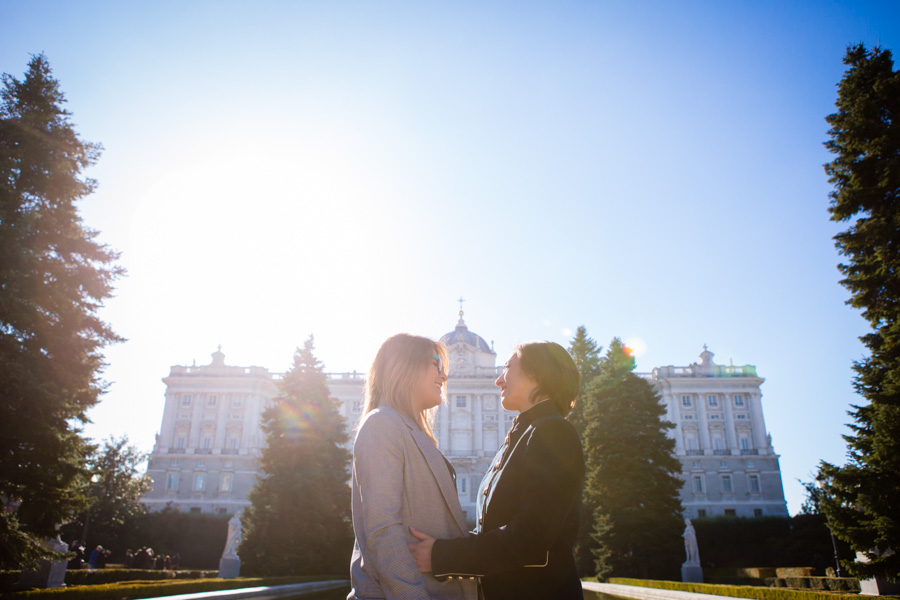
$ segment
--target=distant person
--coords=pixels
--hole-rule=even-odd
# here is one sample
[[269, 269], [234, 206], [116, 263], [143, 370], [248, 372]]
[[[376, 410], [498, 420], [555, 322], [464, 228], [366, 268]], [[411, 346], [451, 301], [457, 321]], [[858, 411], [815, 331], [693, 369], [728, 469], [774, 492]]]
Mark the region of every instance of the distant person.
[[127, 549], [124, 556], [123, 563], [123, 567], [126, 569], [132, 569], [134, 562], [134, 555], [131, 549]]
[[172, 558], [172, 569], [178, 569], [180, 565], [180, 553], [176, 552]]
[[481, 483], [477, 498], [478, 521], [471, 536], [450, 539], [418, 526], [411, 532], [421, 541], [410, 545], [420, 572], [452, 577], [479, 577], [484, 600], [582, 600], [583, 593], [574, 558], [573, 549], [579, 526], [580, 497], [584, 471], [582, 447], [576, 430], [565, 418], [574, 405], [579, 389], [579, 374], [573, 359], [562, 346], [550, 341], [517, 345], [496, 382], [504, 409], [519, 412], [506, 439]]
[[67, 563], [67, 569], [72, 570], [77, 570], [82, 568], [84, 563], [84, 547], [77, 539], [70, 544], [69, 550], [75, 554]]
[[100, 560], [101, 554], [103, 551], [103, 547], [99, 544], [92, 552], [89, 558], [88, 563], [90, 568], [94, 569], [98, 568], [98, 564]]
[[447, 378], [448, 354], [445, 345], [423, 337], [399, 334], [387, 339], [378, 351], [367, 377], [364, 407], [353, 447], [352, 478], [352, 517], [355, 540], [350, 566], [351, 588], [348, 600], [380, 599], [427, 600], [474, 600], [478, 597], [475, 581], [437, 580], [433, 575], [420, 573], [408, 547], [415, 540], [408, 529], [412, 526], [427, 529], [444, 538], [466, 536], [465, 516], [459, 503], [453, 468], [440, 452], [430, 423], [433, 413], [443, 400]]

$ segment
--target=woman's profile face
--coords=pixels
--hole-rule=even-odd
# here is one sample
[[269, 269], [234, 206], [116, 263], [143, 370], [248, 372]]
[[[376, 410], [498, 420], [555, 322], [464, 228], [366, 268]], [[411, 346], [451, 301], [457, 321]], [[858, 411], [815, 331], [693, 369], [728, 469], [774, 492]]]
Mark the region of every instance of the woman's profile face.
[[438, 406], [442, 401], [442, 391], [444, 382], [447, 380], [447, 376], [442, 370], [441, 360], [435, 356], [431, 362], [423, 371], [418, 382], [412, 391], [411, 397], [414, 411], [423, 411]]
[[494, 383], [501, 389], [501, 404], [506, 410], [523, 412], [532, 406], [530, 402], [531, 393], [537, 388], [537, 383], [522, 370], [518, 355], [514, 352], [507, 361], [503, 372]]

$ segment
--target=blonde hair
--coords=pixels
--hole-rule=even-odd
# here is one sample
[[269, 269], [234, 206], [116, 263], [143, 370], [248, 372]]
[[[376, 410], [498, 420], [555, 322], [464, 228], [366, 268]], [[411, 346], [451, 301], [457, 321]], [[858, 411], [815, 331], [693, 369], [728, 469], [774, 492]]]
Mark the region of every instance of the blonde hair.
[[[437, 407], [420, 411], [413, 409], [412, 391], [422, 377], [425, 370], [433, 364], [435, 354], [440, 356], [445, 369], [449, 358], [445, 345], [427, 338], [403, 333], [389, 337], [379, 349], [367, 375], [365, 389], [365, 400], [360, 422], [369, 412], [384, 405], [388, 406], [412, 418], [433, 443], [438, 444], [432, 429], [432, 424]], [[446, 382], [441, 393], [444, 398], [446, 393]]]

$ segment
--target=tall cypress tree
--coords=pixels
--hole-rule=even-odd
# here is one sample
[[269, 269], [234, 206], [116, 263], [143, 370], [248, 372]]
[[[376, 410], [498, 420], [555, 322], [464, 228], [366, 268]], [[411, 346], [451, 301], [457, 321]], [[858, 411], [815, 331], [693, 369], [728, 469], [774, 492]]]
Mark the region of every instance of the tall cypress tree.
[[242, 516], [244, 537], [238, 552], [247, 573], [266, 576], [340, 573], [346, 571], [353, 543], [350, 515], [350, 489], [348, 485], [350, 454], [343, 446], [348, 439], [336, 400], [330, 396], [322, 365], [314, 355], [313, 336], [295, 351], [292, 368], [285, 374], [280, 386], [281, 395], [262, 415], [267, 444], [262, 454], [261, 465], [262, 475], [249, 495], [251, 503]]
[[[579, 395], [575, 405], [568, 417], [575, 427], [580, 437], [584, 439], [585, 422], [584, 420], [586, 396], [585, 391], [592, 380], [597, 376], [599, 368], [601, 347], [591, 338], [587, 334], [586, 328], [582, 325], [577, 328], [576, 333], [570, 344], [568, 351], [573, 358], [578, 369], [581, 381]], [[593, 574], [595, 559], [593, 551], [594, 544], [592, 534], [594, 527], [593, 510], [587, 495], [583, 489], [583, 494], [578, 537], [575, 549], [575, 557], [579, 572], [584, 575]]]
[[636, 363], [619, 338], [614, 338], [599, 365], [599, 372], [586, 389], [585, 417], [586, 427], [584, 440], [587, 468], [585, 495], [593, 512], [593, 550], [597, 577], [616, 576], [650, 578], [675, 578], [682, 555], [681, 533], [683, 528], [679, 493], [682, 483], [678, 475], [682, 468], [673, 455], [675, 443], [666, 433], [675, 426], [664, 420], [665, 409], [649, 382], [631, 373]]
[[103, 301], [111, 295], [113, 281], [123, 272], [114, 264], [118, 254], [96, 241], [97, 233], [83, 225], [76, 203], [93, 192], [96, 184], [82, 172], [99, 158], [100, 146], [81, 141], [70, 121], [70, 113], [63, 108], [65, 99], [44, 55], [33, 56], [22, 81], [4, 73], [0, 95], [0, 382], [0, 497], [3, 503], [0, 520], [0, 568], [33, 563], [40, 553], [36, 541], [55, 535], [55, 527], [84, 509], [88, 473], [87, 460], [93, 449], [81, 434], [80, 425], [87, 421], [86, 411], [97, 403], [104, 387], [99, 375], [103, 365], [102, 347], [120, 339], [96, 314]]
[[865, 552], [870, 562], [847, 565], [854, 575], [900, 578], [900, 528], [897, 512], [900, 505], [900, 72], [894, 70], [891, 52], [876, 47], [868, 51], [862, 44], [849, 47], [843, 62], [849, 67], [838, 87], [837, 112], [827, 117], [831, 139], [824, 144], [836, 157], [824, 167], [834, 188], [829, 209], [833, 221], [850, 223], [848, 229], [835, 236], [836, 246], [847, 262], [838, 266], [844, 278], [841, 283], [851, 291], [850, 305], [861, 310], [872, 331], [861, 337], [870, 354], [855, 364], [854, 387], [869, 403], [852, 408], [851, 434], [844, 437], [848, 445], [848, 462], [843, 468], [822, 461], [819, 475], [826, 485], [820, 502], [837, 536], [849, 542], [855, 551]]
[[578, 369], [581, 383], [578, 400], [568, 416], [568, 420], [572, 422], [579, 434], [583, 436], [584, 430], [584, 392], [588, 384], [598, 373], [602, 348], [588, 334], [584, 325], [578, 327], [568, 349]]

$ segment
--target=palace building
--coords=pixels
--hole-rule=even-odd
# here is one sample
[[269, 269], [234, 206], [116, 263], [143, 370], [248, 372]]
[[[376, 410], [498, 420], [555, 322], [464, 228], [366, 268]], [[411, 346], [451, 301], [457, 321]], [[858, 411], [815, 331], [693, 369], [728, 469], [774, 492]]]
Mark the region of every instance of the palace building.
[[[261, 426], [261, 413], [276, 395], [280, 376], [261, 367], [228, 366], [220, 349], [213, 353], [211, 364], [203, 366], [173, 366], [168, 376], [162, 425], [150, 457], [148, 471], [154, 486], [141, 500], [152, 512], [170, 506], [179, 510], [231, 514], [250, 504], [246, 498], [259, 473], [259, 460], [265, 441]], [[684, 482], [681, 497], [686, 517], [729, 515], [742, 516], [787, 515], [779, 464], [764, 425], [759, 378], [753, 366], [721, 366], [712, 362], [713, 354], [704, 347], [700, 362], [684, 367], [665, 366], [640, 375], [654, 385], [667, 409], [667, 419], [674, 423], [675, 454], [681, 463]], [[456, 469], [459, 500], [469, 519], [474, 519], [476, 495], [480, 481], [517, 415], [502, 408], [495, 380], [503, 370], [491, 345], [466, 327], [461, 310], [456, 328], [440, 338], [451, 354], [446, 403], [439, 408], [434, 425], [441, 449]], [[365, 373], [328, 373], [328, 385], [350, 432], [361, 415]]]

